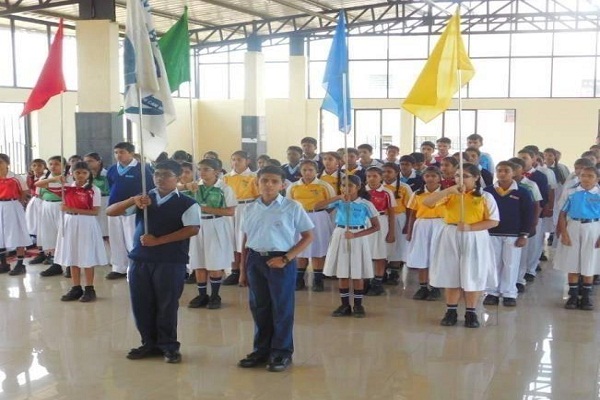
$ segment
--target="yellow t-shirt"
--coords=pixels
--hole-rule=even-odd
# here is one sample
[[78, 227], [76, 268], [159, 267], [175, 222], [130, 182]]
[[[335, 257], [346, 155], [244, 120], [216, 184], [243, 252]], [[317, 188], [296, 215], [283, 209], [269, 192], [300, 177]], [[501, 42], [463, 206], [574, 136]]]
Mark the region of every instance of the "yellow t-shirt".
[[324, 170], [323, 172], [319, 179], [327, 183], [333, 188], [337, 195], [341, 194], [341, 184], [339, 191], [338, 188], [339, 174], [336, 170], [333, 174], [327, 174]]
[[238, 174], [234, 171], [232, 171], [223, 177], [223, 181], [232, 188], [238, 201], [256, 199], [259, 195], [256, 180], [256, 175], [248, 169], [240, 174]]
[[[473, 196], [474, 191], [464, 194], [464, 222], [467, 224], [472, 224], [486, 220], [499, 220], [499, 215], [496, 203], [492, 196], [486, 192], [482, 192], [482, 196]], [[461, 195], [453, 194], [441, 200], [437, 206], [444, 208], [444, 221], [448, 224], [458, 224], [460, 221]]]
[[310, 184], [305, 184], [302, 180], [295, 182], [288, 187], [286, 193], [287, 198], [298, 201], [303, 207], [305, 211], [314, 211], [316, 203], [335, 197], [335, 190], [327, 183], [319, 179], [314, 179]]
[[394, 214], [400, 214], [405, 213], [408, 206], [409, 201], [413, 193], [411, 188], [406, 184], [400, 181], [400, 186], [398, 190], [396, 184], [397, 183], [388, 184], [384, 184], [385, 188], [389, 189], [394, 195], [396, 202], [396, 207], [394, 207]]
[[[438, 205], [434, 207], [428, 207], [423, 204], [424, 199], [430, 195], [435, 192], [428, 192], [425, 187], [423, 193], [414, 192], [408, 203], [408, 207], [412, 210], [416, 211], [416, 219], [429, 219], [444, 218], [444, 212], [443, 208]], [[439, 187], [436, 192], [440, 190]]]

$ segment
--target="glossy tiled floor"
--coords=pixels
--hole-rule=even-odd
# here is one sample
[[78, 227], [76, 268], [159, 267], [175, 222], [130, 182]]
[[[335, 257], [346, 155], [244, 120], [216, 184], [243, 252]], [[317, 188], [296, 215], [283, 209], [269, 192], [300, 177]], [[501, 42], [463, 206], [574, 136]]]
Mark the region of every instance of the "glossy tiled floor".
[[[562, 273], [551, 270], [549, 263], [543, 263], [544, 269], [514, 309], [479, 308], [487, 326], [472, 331], [460, 326], [447, 328], [437, 325], [444, 311], [444, 302], [418, 302], [410, 299], [416, 288], [416, 275], [404, 272], [403, 286], [389, 288], [386, 297], [366, 298], [367, 319], [332, 319], [329, 314], [339, 304], [334, 281], [326, 281], [326, 293], [301, 292], [297, 294], [294, 367], [284, 373], [269, 373], [262, 369], [244, 370], [236, 367], [236, 361], [250, 351], [253, 326], [247, 305], [245, 289], [226, 287], [222, 290], [224, 309], [215, 310], [181, 308], [179, 329], [184, 361], [178, 365], [165, 364], [161, 359], [130, 361], [124, 357], [128, 349], [138, 345], [138, 336], [130, 313], [126, 281], [105, 281], [102, 277], [109, 269], [98, 268], [97, 291], [100, 299], [95, 303], [61, 303], [58, 298], [69, 288], [69, 281], [63, 277], [39, 278], [40, 267], [29, 267], [26, 277], [0, 276], [0, 399], [214, 399], [521, 399], [595, 399], [598, 395], [600, 348], [597, 312], [567, 311], [562, 308], [565, 280]], [[184, 305], [195, 295], [195, 285], [187, 285], [180, 303]]]

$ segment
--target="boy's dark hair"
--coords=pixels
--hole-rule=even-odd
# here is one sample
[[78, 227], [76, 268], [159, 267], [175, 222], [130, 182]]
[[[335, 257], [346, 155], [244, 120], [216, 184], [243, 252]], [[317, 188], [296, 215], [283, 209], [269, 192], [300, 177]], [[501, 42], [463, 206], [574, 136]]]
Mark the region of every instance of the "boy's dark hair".
[[299, 153], [301, 156], [303, 153], [303, 151], [301, 147], [292, 145], [294, 146], [289, 146], [287, 149], [287, 151], [291, 151]]
[[315, 146], [317, 146], [317, 140], [315, 138], [311, 137], [305, 137], [301, 140], [301, 144], [307, 143], [312, 144]]
[[188, 153], [184, 150], [178, 150], [173, 153], [171, 159], [180, 161], [193, 162], [191, 154]]
[[72, 171], [78, 170], [81, 169], [88, 171], [89, 175], [88, 180], [84, 187], [86, 189], [92, 188], [93, 184], [94, 178], [93, 174], [88, 165], [88, 164], [82, 161], [78, 161], [73, 167]]
[[74, 159], [79, 161], [83, 161], [83, 158], [79, 155], [75, 154], [77, 155], [73, 155], [69, 157], [68, 161], [70, 162]]
[[273, 158], [269, 158], [271, 159], [267, 160], [269, 166], [281, 167], [282, 164], [281, 163], [279, 160]]
[[395, 150], [399, 152], [400, 150], [398, 146], [393, 145], [389, 145], [388, 147], [387, 145], [386, 151], [393, 150]]
[[514, 170], [515, 168], [515, 163], [508, 160], [506, 161], [501, 161], [496, 165], [496, 169], [499, 167], [508, 167], [512, 169], [510, 170]]
[[590, 159], [586, 158], [580, 158], [576, 160], [574, 164], [575, 166], [590, 167], [594, 167], [594, 164]]
[[199, 165], [203, 165], [207, 167], [211, 168], [218, 172], [219, 171], [221, 170], [222, 166], [218, 159], [203, 159], [197, 164]]
[[271, 159], [270, 158], [268, 155], [264, 154], [262, 155], [261, 155], [257, 157], [257, 161], [259, 160], [263, 160], [267, 161]]
[[535, 145], [527, 145], [523, 147], [525, 148], [524, 149], [532, 150], [536, 154], [540, 152], [539, 149], [539, 147]]
[[593, 151], [586, 151], [581, 154], [581, 158], [591, 157], [590, 156], [596, 157], [596, 153]]
[[237, 156], [243, 158], [247, 160], [251, 159], [250, 158], [249, 154], [245, 151], [241, 150], [239, 150], [232, 153], [231, 157]]
[[522, 159], [517, 157], [513, 157], [508, 160], [510, 162], [517, 165], [522, 168], [525, 168], [525, 163]]
[[185, 161], [181, 163], [180, 164], [183, 170], [183, 168], [186, 168], [192, 170], [193, 170], [193, 164], [189, 162]]
[[166, 160], [161, 162], [156, 165], [155, 170], [168, 170], [172, 171], [178, 178], [181, 175], [182, 171], [181, 165], [176, 161], [172, 160]]
[[433, 149], [435, 149], [435, 144], [433, 142], [429, 141], [424, 141], [423, 143], [422, 141], [420, 148], [421, 146], [421, 148], [425, 146], [425, 147], [429, 147]]
[[348, 154], [353, 154], [357, 156], [359, 155], [358, 150], [355, 148], [348, 148], [347, 151]]
[[127, 151], [129, 153], [135, 153], [135, 146], [132, 144], [128, 142], [118, 142], [114, 147], [114, 149], [123, 149]]
[[438, 139], [437, 138], [436, 143], [444, 143], [450, 145], [451, 145], [451, 139], [446, 137], [442, 137]]
[[467, 140], [476, 141], [476, 140], [481, 142], [482, 144], [483, 142], [483, 137], [480, 135], [475, 133], [468, 136], [467, 135]]
[[415, 160], [414, 163], [423, 163], [425, 160], [424, 154], [420, 152], [414, 152], [409, 155]]
[[468, 152], [472, 152], [477, 154], [479, 158], [481, 155], [481, 154], [480, 150], [474, 147], [467, 147], [469, 148], [465, 149], [465, 153]]
[[257, 172], [257, 178], [260, 178], [262, 175], [267, 174], [272, 174], [280, 176], [282, 180], [282, 182], [284, 182], [286, 178], [284, 171], [279, 167], [271, 165], [268, 165], [263, 168]]
[[373, 147], [371, 145], [367, 144], [362, 144], [357, 147], [358, 150], [368, 150], [371, 154], [373, 151]]
[[404, 155], [400, 157], [399, 162], [400, 163], [404, 162], [408, 162], [412, 164], [413, 166], [416, 162], [416, 161], [414, 157], [410, 155]]
[[7, 154], [1, 153], [0, 154], [0, 160], [4, 161], [6, 164], [10, 165], [10, 158]]
[[597, 168], [593, 167], [587, 167], [587, 166], [582, 168], [581, 172], [593, 172], [597, 179], [600, 175], [600, 173]]
[[459, 163], [459, 161], [454, 157], [450, 156], [442, 159], [441, 162], [446, 162], [450, 163], [453, 167], [458, 167]]
[[215, 158], [219, 158], [218, 152], [217, 154], [215, 151], [208, 151], [203, 154], [203, 159], [206, 155], [210, 155], [214, 157]]
[[536, 152], [531, 149], [525, 148], [524, 148], [520, 150], [519, 149], [518, 154], [526, 154], [530, 155], [531, 158], [535, 159], [536, 156]]
[[160, 153], [156, 159], [155, 162], [158, 163], [166, 160], [169, 159], [168, 153], [163, 151], [163, 152]]

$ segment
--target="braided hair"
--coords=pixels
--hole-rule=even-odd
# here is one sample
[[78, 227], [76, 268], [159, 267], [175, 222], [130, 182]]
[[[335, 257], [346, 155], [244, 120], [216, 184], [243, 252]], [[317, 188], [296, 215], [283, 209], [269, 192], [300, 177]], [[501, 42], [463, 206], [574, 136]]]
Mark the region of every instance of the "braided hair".
[[[338, 152], [337, 152], [329, 151], [331, 152], [326, 152], [321, 154], [322, 157], [330, 156], [334, 158], [338, 161], [337, 174], [338, 180], [337, 178], [336, 187], [336, 193], [341, 193], [342, 168], [341, 162], [342, 158]], [[317, 176], [320, 180], [322, 176], [325, 172], [325, 168], [324, 167], [317, 175]]]
[[350, 184], [351, 184], [358, 187], [358, 197], [362, 198], [366, 200], [370, 200], [370, 196], [365, 187], [360, 177], [355, 175], [348, 175], [347, 178]]
[[[84, 158], [87, 157], [91, 158], [100, 163], [100, 166], [98, 170], [98, 174], [93, 178], [97, 178], [101, 176], [103, 168], [104, 168], [102, 157], [96, 152], [92, 152], [85, 155]], [[92, 175], [94, 175], [93, 171], [92, 170]]]
[[91, 189], [93, 185], [94, 177], [94, 176], [87, 163], [86, 163], [82, 161], [78, 162], [73, 166], [72, 171], [79, 170], [85, 170], [89, 173], [87, 182], [86, 183], [83, 187], [85, 189]]

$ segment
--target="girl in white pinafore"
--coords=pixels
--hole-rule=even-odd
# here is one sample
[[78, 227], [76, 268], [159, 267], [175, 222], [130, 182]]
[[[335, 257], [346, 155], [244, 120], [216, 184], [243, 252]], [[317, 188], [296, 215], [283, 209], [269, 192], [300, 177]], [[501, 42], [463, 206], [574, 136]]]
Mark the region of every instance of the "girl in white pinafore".
[[108, 236], [108, 218], [106, 214], [106, 209], [108, 205], [108, 201], [110, 192], [110, 187], [107, 176], [107, 171], [103, 166], [103, 162], [101, 156], [97, 153], [93, 152], [85, 155], [84, 160], [88, 165], [93, 175], [94, 179], [93, 184], [101, 191], [101, 206], [98, 214], [96, 217], [100, 226], [103, 238]]

